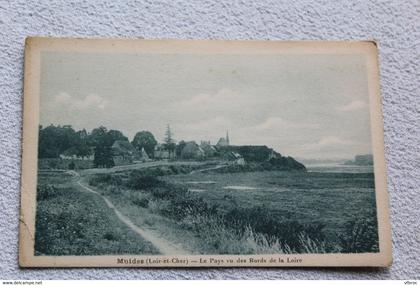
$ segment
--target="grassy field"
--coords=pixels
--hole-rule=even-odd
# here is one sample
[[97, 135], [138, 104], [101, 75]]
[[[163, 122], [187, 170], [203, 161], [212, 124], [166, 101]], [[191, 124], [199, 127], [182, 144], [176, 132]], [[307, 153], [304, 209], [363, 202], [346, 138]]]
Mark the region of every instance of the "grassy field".
[[350, 222], [371, 220], [376, 218], [376, 210], [373, 173], [316, 173], [271, 171], [267, 172], [237, 173], [231, 174], [205, 173], [196, 173], [192, 175], [176, 175], [165, 177], [165, 181], [181, 185], [210, 203], [215, 204], [223, 211], [229, 212], [231, 208], [254, 209], [266, 209], [271, 216], [282, 222], [291, 222], [296, 221], [302, 224], [320, 224], [324, 226], [323, 231], [327, 240], [338, 242], [340, 234], [345, 235], [346, 228]]
[[373, 252], [378, 250], [375, 199], [373, 173], [319, 173], [271, 171], [239, 173], [211, 173], [176, 171], [171, 173], [148, 169], [90, 176], [89, 184], [111, 199], [123, 213], [139, 226], [152, 228], [161, 232], [171, 241], [181, 243], [191, 252], [213, 254], [286, 253], [327, 252]]
[[[190, 254], [242, 254], [287, 253], [370, 252], [378, 251], [378, 244], [373, 173], [349, 173], [288, 171], [273, 171], [220, 173], [220, 168], [212, 170], [208, 165], [165, 164], [161, 165], [152, 164], [148, 167], [125, 168], [103, 173], [88, 170], [82, 171], [82, 182], [112, 201], [118, 210], [140, 228], [158, 234], [172, 244], [179, 245]], [[37, 255], [90, 255], [113, 254], [159, 254], [157, 249], [121, 223], [100, 197], [83, 190], [75, 183], [75, 178], [61, 171], [40, 171], [38, 177], [36, 232], [35, 249]], [[200, 173], [200, 168], [207, 170]]]
[[45, 172], [40, 171], [38, 178], [36, 222], [35, 241], [35, 255], [94, 255], [147, 253], [152, 254], [157, 253], [156, 249], [148, 242], [142, 239], [119, 221], [113, 213], [101, 199], [96, 199], [90, 194], [75, 187], [71, 176], [62, 172], [49, 171]]

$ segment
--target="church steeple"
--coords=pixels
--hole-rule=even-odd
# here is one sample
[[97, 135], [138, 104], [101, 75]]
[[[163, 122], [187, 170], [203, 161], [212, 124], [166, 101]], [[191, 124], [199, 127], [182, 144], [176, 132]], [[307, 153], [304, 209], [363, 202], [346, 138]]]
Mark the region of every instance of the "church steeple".
[[226, 140], [228, 146], [230, 144], [229, 139], [229, 135], [227, 130], [226, 135]]

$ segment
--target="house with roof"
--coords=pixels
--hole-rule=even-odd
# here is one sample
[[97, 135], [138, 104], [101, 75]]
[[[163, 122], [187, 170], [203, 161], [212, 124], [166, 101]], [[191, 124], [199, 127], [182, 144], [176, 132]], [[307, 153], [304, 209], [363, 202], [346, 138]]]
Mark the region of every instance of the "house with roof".
[[67, 149], [64, 152], [58, 156], [64, 160], [93, 160], [94, 158], [94, 154], [93, 156], [94, 150], [94, 148], [91, 148], [88, 154], [84, 155], [80, 155], [80, 154], [76, 147], [71, 147]]
[[147, 153], [143, 147], [142, 146], [139, 152], [139, 160], [143, 162], [150, 161], [149, 155]]
[[181, 158], [186, 159], [201, 159], [205, 157], [205, 153], [203, 149], [195, 142], [193, 141], [189, 141], [191, 142], [187, 142], [183, 149], [181, 151]]
[[112, 157], [115, 165], [121, 165], [133, 163], [135, 160], [139, 160], [141, 159], [141, 155], [139, 151], [131, 145], [131, 143], [127, 141], [121, 140], [116, 140], [111, 147]]
[[238, 152], [230, 151], [225, 156], [225, 158], [229, 161], [234, 164], [241, 165], [245, 165], [246, 163], [244, 157], [240, 154]]
[[165, 148], [163, 144], [158, 143], [155, 147], [154, 152], [154, 158], [157, 159], [168, 159], [170, 158], [170, 154], [168, 150]]
[[217, 150], [215, 146], [211, 145], [210, 141], [201, 141], [200, 146], [200, 147], [204, 152], [205, 157], [211, 158], [217, 155]]

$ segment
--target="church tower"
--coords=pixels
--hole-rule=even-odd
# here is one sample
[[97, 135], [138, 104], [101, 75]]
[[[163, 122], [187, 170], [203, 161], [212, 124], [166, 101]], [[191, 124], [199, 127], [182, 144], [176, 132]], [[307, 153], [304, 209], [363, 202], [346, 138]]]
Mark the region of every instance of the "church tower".
[[224, 137], [221, 137], [218, 141], [216, 145], [219, 146], [226, 147], [224, 146], [229, 146], [230, 142], [229, 141], [229, 135], [227, 130], [226, 135], [225, 139]]

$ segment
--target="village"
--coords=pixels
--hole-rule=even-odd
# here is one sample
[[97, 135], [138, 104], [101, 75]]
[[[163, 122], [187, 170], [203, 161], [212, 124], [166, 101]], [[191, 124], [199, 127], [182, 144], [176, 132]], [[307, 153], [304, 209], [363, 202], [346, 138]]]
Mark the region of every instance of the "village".
[[119, 130], [109, 130], [103, 126], [96, 128], [89, 132], [84, 129], [76, 131], [69, 125], [59, 126], [51, 125], [44, 128], [40, 126], [39, 134], [38, 165], [39, 169], [63, 169], [76, 170], [121, 167], [130, 168], [131, 164], [135, 168], [152, 163], [164, 163], [169, 164], [182, 162], [188, 164], [199, 163], [231, 166], [223, 170], [241, 172], [275, 170], [287, 171], [292, 170], [306, 171], [305, 166], [290, 156], [283, 156], [278, 152], [265, 145], [233, 145], [228, 131], [214, 143], [208, 140], [202, 140], [198, 143], [194, 141], [176, 141], [169, 125], [167, 125], [164, 137], [161, 142], [157, 141], [152, 133], [144, 130], [137, 132], [131, 141]]
[[[153, 150], [153, 153], [148, 153], [143, 146], [137, 149], [133, 144], [124, 140], [118, 140], [114, 142], [111, 148], [114, 163], [116, 166], [134, 163], [138, 163], [156, 160], [207, 160], [222, 159], [238, 165], [245, 165], [245, 159], [240, 153], [230, 150], [230, 142], [228, 133], [226, 133], [226, 137], [221, 137], [216, 144], [212, 145], [210, 141], [201, 141], [199, 144], [194, 141], [190, 141], [186, 142], [182, 141], [172, 148], [168, 147], [168, 143], [157, 143]], [[62, 160], [68, 157], [61, 156]]]
[[70, 169], [78, 168], [82, 161], [87, 166], [82, 168], [107, 168], [124, 165], [137, 164], [154, 161], [218, 161], [232, 165], [244, 166], [248, 163], [260, 163], [283, 157], [279, 153], [264, 145], [232, 145], [227, 130], [225, 136], [219, 138], [215, 144], [202, 139], [199, 144], [195, 141], [186, 141], [182, 140], [176, 143], [169, 125], [168, 125], [163, 142], [158, 143], [149, 131], [139, 131], [131, 142], [119, 131], [107, 129], [103, 127], [98, 128], [89, 133], [84, 130], [76, 131], [70, 126], [50, 126], [44, 128], [40, 127], [40, 132], [39, 136], [40, 142], [38, 155], [41, 161], [45, 160], [58, 159]]

